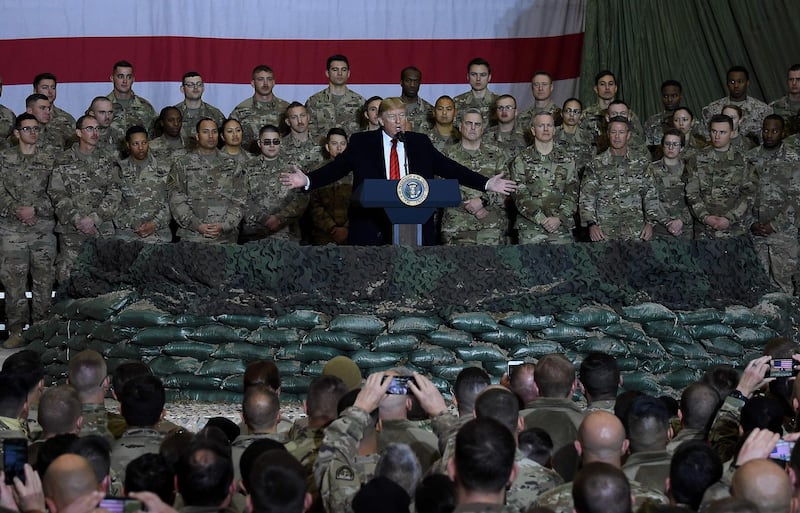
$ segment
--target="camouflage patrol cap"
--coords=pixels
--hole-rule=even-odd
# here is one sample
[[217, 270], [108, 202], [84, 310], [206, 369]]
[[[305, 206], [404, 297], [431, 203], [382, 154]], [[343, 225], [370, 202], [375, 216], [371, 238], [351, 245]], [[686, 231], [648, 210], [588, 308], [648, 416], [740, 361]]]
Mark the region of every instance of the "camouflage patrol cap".
[[361, 372], [353, 360], [345, 356], [336, 356], [327, 362], [323, 368], [322, 375], [327, 376], [327, 375], [339, 377], [351, 391], [361, 386], [362, 378]]

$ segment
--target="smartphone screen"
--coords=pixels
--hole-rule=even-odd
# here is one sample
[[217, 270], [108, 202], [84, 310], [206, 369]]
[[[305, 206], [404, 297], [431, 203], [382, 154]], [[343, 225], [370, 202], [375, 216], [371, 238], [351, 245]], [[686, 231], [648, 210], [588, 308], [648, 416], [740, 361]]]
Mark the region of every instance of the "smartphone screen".
[[107, 496], [100, 502], [99, 507], [107, 510], [111, 513], [134, 513], [145, 510], [141, 501], [136, 500], [123, 497], [113, 497]]
[[510, 360], [507, 365], [507, 374], [509, 379], [511, 378], [514, 368], [524, 363], [524, 361], [520, 360]]
[[790, 461], [792, 451], [794, 447], [795, 443], [787, 441], [781, 440], [777, 443], [775, 448], [768, 457], [768, 458], [783, 461]]
[[3, 464], [5, 475], [5, 483], [10, 485], [13, 484], [14, 477], [18, 477], [24, 484], [25, 480], [24, 467], [28, 460], [28, 453], [27, 440], [23, 438], [10, 438], [3, 440]]
[[786, 359], [775, 359], [771, 360], [770, 365], [770, 370], [769, 377], [791, 377], [795, 374], [793, 369], [794, 365], [794, 360], [790, 358]]

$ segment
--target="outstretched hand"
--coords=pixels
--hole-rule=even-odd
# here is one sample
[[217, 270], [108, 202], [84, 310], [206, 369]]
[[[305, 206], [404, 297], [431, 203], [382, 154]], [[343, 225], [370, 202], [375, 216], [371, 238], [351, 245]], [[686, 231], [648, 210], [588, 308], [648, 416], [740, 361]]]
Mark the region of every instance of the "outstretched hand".
[[281, 173], [280, 178], [282, 185], [292, 188], [299, 188], [306, 187], [309, 183], [308, 178], [297, 165], [290, 166], [291, 172]]
[[517, 190], [517, 183], [511, 180], [503, 179], [504, 173], [499, 174], [494, 176], [487, 181], [486, 190], [499, 193], [504, 195], [508, 195]]

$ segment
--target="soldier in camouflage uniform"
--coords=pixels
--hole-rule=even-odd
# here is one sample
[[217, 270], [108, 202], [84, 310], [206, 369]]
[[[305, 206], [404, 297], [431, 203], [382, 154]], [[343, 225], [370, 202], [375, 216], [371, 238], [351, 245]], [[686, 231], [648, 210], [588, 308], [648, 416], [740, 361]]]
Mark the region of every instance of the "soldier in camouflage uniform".
[[[56, 238], [53, 232], [55, 225], [53, 206], [47, 193], [47, 188], [53, 168], [54, 154], [36, 147], [39, 124], [33, 115], [25, 113], [16, 119], [14, 134], [19, 141], [18, 146], [0, 152], [0, 267], [0, 278], [6, 293], [5, 303], [6, 327], [10, 337], [4, 344], [5, 348], [17, 347], [23, 344], [21, 333], [25, 325], [45, 318], [51, 304], [51, 293], [55, 276]], [[25, 295], [29, 272], [32, 284], [32, 313]]]
[[[597, 102], [584, 108], [581, 121], [581, 129], [590, 137], [593, 144], [598, 145], [598, 139], [605, 134], [607, 122], [610, 117], [606, 116], [608, 107], [616, 98], [618, 87], [615, 75], [610, 70], [602, 70], [595, 75], [595, 84], [594, 89], [596, 96]], [[636, 114], [628, 108], [627, 118], [631, 126], [632, 132], [643, 139], [644, 130]], [[602, 153], [603, 150], [598, 149], [598, 153]]]
[[172, 215], [178, 225], [177, 235], [182, 239], [197, 242], [218, 243], [236, 243], [238, 235], [239, 224], [242, 219], [246, 195], [246, 179], [241, 166], [235, 159], [222, 153], [217, 149], [218, 135], [218, 127], [213, 119], [203, 119], [198, 124], [197, 129], [198, 149], [181, 157], [173, 163], [168, 177], [169, 203]]
[[240, 462], [244, 451], [255, 441], [261, 439], [269, 439], [284, 444], [289, 440], [287, 434], [278, 432], [278, 422], [280, 418], [280, 397], [267, 385], [261, 384], [247, 386], [242, 403], [242, 417], [247, 428], [248, 434], [241, 434], [235, 438], [231, 445], [234, 468], [234, 481], [241, 479]]
[[420, 70], [412, 65], [402, 69], [400, 77], [401, 93], [400, 98], [406, 106], [407, 119], [411, 126], [410, 130], [418, 132], [423, 132], [429, 128], [433, 118], [433, 106], [425, 100], [418, 96], [418, 92], [421, 84], [422, 74]]
[[758, 170], [758, 182], [753, 209], [753, 223], [749, 229], [755, 235], [754, 242], [761, 261], [770, 277], [771, 282], [785, 293], [794, 295], [796, 290], [794, 283], [798, 273], [798, 221], [796, 217], [800, 208], [800, 153], [795, 149], [783, 146], [781, 138], [784, 128], [783, 118], [777, 115], [769, 115], [764, 119], [762, 133], [763, 145], [750, 151], [746, 156], [748, 161], [753, 168]]
[[774, 113], [783, 117], [785, 124], [784, 134], [788, 136], [800, 132], [800, 64], [794, 64], [788, 69], [787, 84], [787, 95], [776, 100], [769, 104]]
[[213, 119], [221, 127], [226, 118], [219, 109], [203, 101], [202, 96], [205, 89], [205, 85], [201, 75], [195, 71], [189, 71], [183, 75], [180, 89], [184, 96], [184, 100], [175, 106], [180, 112], [182, 117], [181, 136], [187, 140], [193, 138], [196, 134], [196, 127], [197, 123], [200, 119], [207, 118]]
[[546, 71], [540, 70], [535, 72], [531, 80], [531, 90], [534, 101], [532, 106], [523, 113], [517, 116], [517, 124], [523, 133], [528, 139], [529, 144], [534, 141], [529, 132], [533, 124], [533, 117], [538, 113], [542, 111], [551, 113], [557, 126], [562, 125], [562, 116], [561, 109], [552, 101], [552, 94], [554, 89], [552, 76]]
[[594, 242], [609, 239], [650, 240], [652, 236], [652, 224], [658, 217], [659, 207], [654, 185], [645, 173], [649, 160], [644, 154], [637, 155], [627, 146], [631, 136], [630, 126], [626, 118], [616, 117], [609, 121], [607, 131], [610, 143], [608, 151], [594, 158], [586, 167], [586, 171], [581, 185], [579, 205], [581, 222], [589, 228], [590, 239]]
[[693, 112], [687, 107], [678, 107], [673, 114], [673, 127], [677, 129], [684, 135], [685, 143], [682, 157], [685, 162], [690, 158], [695, 155], [697, 151], [708, 146], [708, 142], [702, 134], [702, 129], [699, 122], [694, 116]]
[[26, 415], [27, 395], [28, 396], [26, 388], [17, 374], [4, 372], [0, 374], [0, 388], [3, 392], [3, 402], [0, 406], [0, 465], [2, 465], [3, 449], [2, 440], [18, 438], [29, 439], [24, 418]]
[[575, 98], [570, 98], [565, 101], [561, 110], [562, 121], [562, 125], [556, 128], [555, 136], [554, 140], [559, 147], [563, 147], [573, 158], [576, 162], [576, 169], [581, 173], [584, 166], [592, 159], [595, 154], [595, 147], [589, 134], [580, 127], [580, 122], [583, 106], [579, 99]]
[[511, 161], [509, 179], [516, 181], [518, 188], [514, 198], [518, 214], [516, 224], [520, 244], [545, 243], [566, 243], [572, 241], [573, 216], [577, 208], [579, 179], [574, 158], [561, 146], [556, 146], [553, 141], [555, 126], [553, 115], [543, 111], [532, 118], [533, 126], [534, 144], [524, 150]]
[[298, 221], [305, 211], [309, 200], [308, 195], [291, 189], [281, 184], [280, 177], [281, 173], [286, 172], [293, 163], [281, 150], [281, 140], [277, 127], [267, 124], [259, 133], [259, 146], [261, 150], [261, 157], [251, 160], [246, 169], [246, 181], [247, 199], [244, 217], [243, 237], [247, 240], [257, 240], [268, 236], [282, 240], [299, 241], [299, 230]]
[[120, 192], [117, 182], [114, 178], [114, 161], [109, 155], [98, 150], [99, 124], [93, 116], [85, 115], [80, 117], [76, 123], [76, 135], [79, 141], [56, 158], [48, 192], [54, 204], [57, 223], [55, 230], [59, 238], [59, 251], [56, 263], [56, 277], [61, 284], [69, 277], [71, 267], [80, 250], [82, 243], [90, 237], [109, 236], [114, 234], [113, 218], [116, 213], [120, 200]]
[[437, 99], [434, 109], [434, 122], [430, 129], [425, 132], [429, 137], [432, 143], [437, 150], [442, 151], [447, 147], [459, 141], [460, 135], [454, 121], [456, 114], [455, 102], [448, 96], [442, 96]]
[[[324, 245], [329, 243], [346, 244], [348, 239], [348, 212], [352, 190], [352, 174], [349, 174], [336, 182], [311, 192], [308, 208], [311, 226], [311, 240], [313, 245]], [[325, 148], [332, 159], [345, 150], [347, 143], [347, 136], [342, 128], [333, 128], [329, 131]]]
[[125, 141], [125, 131], [121, 131], [118, 127], [113, 125], [114, 115], [114, 107], [112, 102], [107, 98], [103, 96], [98, 96], [93, 99], [86, 113], [94, 117], [98, 122], [100, 129], [97, 146], [98, 150], [106, 153], [113, 158], [118, 158], [122, 152]]
[[120, 133], [124, 134], [130, 126], [139, 125], [145, 127], [151, 135], [157, 115], [155, 110], [149, 101], [135, 94], [132, 89], [135, 79], [133, 65], [126, 61], [117, 61], [114, 66], [111, 77], [113, 85], [113, 89], [106, 97], [113, 102], [114, 116], [112, 126]]
[[[63, 131], [63, 127], [55, 126], [51, 127], [52, 114], [50, 101], [44, 95], [37, 93], [33, 93], [26, 98], [26, 112], [35, 116], [39, 124], [40, 131], [37, 146], [41, 149], [56, 153], [64, 150], [67, 139], [75, 132], [73, 127], [69, 135]], [[17, 143], [17, 141], [12, 138], [9, 142], [14, 147]]]
[[[105, 361], [102, 355], [92, 350], [84, 350], [72, 356], [68, 363], [68, 383], [77, 389], [82, 405], [83, 422], [80, 434], [84, 436], [90, 434], [95, 434], [104, 437], [113, 446], [115, 440], [108, 427], [108, 414], [104, 404], [105, 397], [108, 391], [110, 382]], [[80, 117], [78, 123], [82, 122]]]
[[494, 108], [496, 113], [497, 125], [488, 128], [484, 130], [483, 138], [485, 142], [497, 147], [504, 151], [507, 161], [511, 160], [528, 145], [525, 134], [529, 129], [518, 122], [516, 112], [517, 112], [516, 101], [514, 97], [506, 94], [498, 97]]
[[750, 225], [753, 196], [757, 187], [757, 177], [751, 165], [747, 163], [744, 155], [734, 150], [729, 143], [734, 123], [729, 116], [717, 115], [711, 118], [710, 132], [712, 139], [712, 146], [700, 151], [687, 162], [687, 171], [686, 198], [694, 220], [694, 238], [720, 238], [733, 237], [746, 234]]
[[253, 156], [242, 147], [242, 137], [243, 131], [241, 123], [235, 119], [227, 119], [220, 127], [220, 137], [222, 144], [220, 150], [222, 154], [232, 157], [244, 168], [253, 157]]
[[289, 133], [282, 138], [281, 147], [281, 152], [291, 161], [303, 169], [315, 169], [323, 160], [322, 152], [317, 140], [311, 137], [309, 133], [309, 117], [305, 106], [298, 102], [292, 102], [287, 109], [285, 115], [286, 123], [289, 127]]
[[733, 123], [733, 128], [731, 140], [731, 147], [736, 150], [744, 154], [759, 144], [751, 138], [742, 136], [739, 130], [742, 119], [743, 113], [740, 107], [733, 105], [727, 105], [722, 108], [720, 113], [726, 115], [732, 119]]
[[485, 127], [493, 125], [496, 119], [493, 114], [497, 95], [488, 88], [488, 85], [491, 81], [491, 68], [488, 62], [482, 58], [474, 58], [468, 63], [467, 72], [467, 78], [470, 86], [470, 90], [455, 97], [454, 100], [456, 111], [456, 125], [460, 125], [462, 116], [467, 109], [474, 108], [479, 110], [483, 118], [483, 123]]
[[378, 459], [376, 426], [378, 421], [377, 409], [391, 383], [389, 379], [383, 380], [383, 373], [374, 373], [367, 378], [363, 387], [358, 393], [353, 404], [342, 411], [337, 418], [325, 428], [324, 437], [314, 467], [313, 473], [326, 511], [330, 513], [352, 513], [352, 499], [361, 487], [373, 477]]
[[602, 131], [602, 135], [596, 138], [596, 150], [598, 155], [604, 152], [609, 148], [608, 132], [607, 128], [609, 120], [614, 117], [621, 117], [626, 119], [631, 127], [631, 136], [628, 145], [630, 151], [638, 156], [643, 156], [650, 160], [651, 156], [647, 149], [641, 125], [638, 120], [634, 121], [635, 114], [631, 111], [627, 103], [621, 100], [613, 100], [608, 106], [601, 125]]
[[[156, 125], [161, 135], [149, 141], [149, 152], [155, 155], [168, 160], [171, 162], [195, 148], [197, 140], [196, 136], [192, 137], [186, 137], [182, 135], [182, 115], [179, 109], [173, 106], [163, 107], [160, 113]], [[197, 131], [196, 127], [192, 130]]]
[[666, 80], [660, 86], [661, 100], [663, 108], [662, 112], [655, 114], [647, 119], [644, 123], [644, 135], [645, 143], [652, 154], [655, 156], [657, 149], [661, 144], [663, 133], [667, 130], [673, 127], [673, 116], [675, 111], [680, 105], [682, 97], [682, 85], [677, 80]]
[[[460, 186], [463, 203], [458, 207], [449, 208], [444, 211], [441, 222], [442, 244], [451, 245], [486, 244], [497, 245], [505, 243], [505, 236], [508, 226], [508, 218], [504, 205], [505, 198], [500, 194], [488, 192], [482, 192]], [[464, 114], [461, 124], [462, 137], [460, 142], [446, 148], [443, 153], [448, 157], [476, 172], [488, 177], [504, 172], [507, 166], [507, 161], [502, 150], [490, 144], [480, 142], [483, 131], [483, 120], [480, 110], [470, 107]]]
[[[7, 138], [11, 136], [13, 131], [16, 117], [13, 111], [0, 103], [0, 149], [8, 146]], [[0, 76], [0, 98], [2, 95], [2, 89], [3, 81], [2, 76]]]
[[[359, 118], [361, 131], [370, 131], [379, 130], [381, 127], [379, 121], [380, 114], [379, 113], [381, 104], [383, 99], [379, 96], [372, 96], [366, 100], [360, 111], [361, 113]], [[429, 125], [425, 123], [424, 128], [427, 129]]]
[[237, 105], [229, 115], [229, 118], [236, 119], [242, 123], [243, 131], [243, 148], [252, 153], [258, 153], [257, 141], [260, 128], [268, 124], [279, 125], [285, 113], [289, 103], [274, 94], [275, 81], [273, 69], [265, 65], [258, 65], [253, 69], [251, 84], [255, 90], [253, 96], [244, 100]]
[[683, 134], [675, 128], [669, 128], [662, 137], [661, 150], [663, 157], [659, 160], [648, 165], [647, 175], [655, 185], [658, 198], [662, 213], [654, 227], [655, 237], [664, 238], [678, 237], [684, 239], [689, 239], [693, 238], [692, 219], [685, 197], [685, 184], [687, 179], [685, 165], [681, 155], [685, 142]]
[[351, 90], [347, 86], [350, 75], [349, 61], [345, 55], [333, 55], [328, 58], [326, 64], [326, 75], [329, 81], [328, 87], [309, 97], [305, 105], [307, 109], [310, 121], [311, 136], [320, 141], [325, 136], [330, 128], [337, 127], [343, 128], [349, 135], [359, 130], [359, 112], [365, 100], [361, 95]]
[[115, 177], [119, 183], [121, 202], [114, 219], [116, 237], [126, 240], [135, 240], [150, 243], [167, 243], [171, 241], [170, 214], [168, 200], [167, 177], [170, 171], [171, 161], [165, 157], [151, 155], [149, 148], [147, 131], [142, 126], [132, 126], [126, 134], [126, 142], [130, 156], [118, 163]]
[[[726, 83], [729, 94], [710, 103], [702, 109], [702, 113], [704, 122], [703, 129], [710, 129], [710, 122], [713, 116], [720, 114], [725, 105], [735, 105], [742, 109], [743, 115], [740, 125], [739, 131], [742, 136], [751, 138], [757, 144], [761, 143], [761, 128], [764, 117], [772, 113], [772, 108], [762, 101], [748, 95], [747, 91], [749, 86], [749, 73], [747, 69], [741, 66], [733, 66], [727, 70]], [[708, 131], [703, 135], [709, 135]]]
[[[33, 79], [33, 92], [45, 95], [51, 103], [51, 117], [49, 125], [49, 129], [54, 130], [64, 137], [65, 144], [74, 135], [75, 122], [75, 118], [69, 113], [57, 107], [55, 103], [57, 96], [57, 77], [51, 73], [40, 73]], [[65, 146], [58, 149], [63, 149]]]

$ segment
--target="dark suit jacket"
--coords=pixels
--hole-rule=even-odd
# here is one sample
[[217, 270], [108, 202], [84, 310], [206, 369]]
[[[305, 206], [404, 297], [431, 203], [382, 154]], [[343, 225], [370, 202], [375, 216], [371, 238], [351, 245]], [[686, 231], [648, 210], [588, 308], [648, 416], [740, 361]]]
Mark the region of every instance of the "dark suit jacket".
[[[353, 187], [354, 195], [365, 179], [385, 179], [386, 175], [383, 148], [383, 130], [377, 130], [352, 134], [345, 151], [328, 164], [308, 174], [311, 190], [333, 183], [351, 172], [353, 173]], [[460, 184], [480, 191], [484, 191], [488, 178], [469, 169], [446, 157], [437, 150], [426, 135], [413, 132], [405, 132], [405, 148], [408, 161], [408, 172], [418, 174], [430, 180], [437, 176], [449, 179], [457, 179]], [[349, 243], [355, 245], [379, 245], [391, 243], [391, 225], [381, 209], [366, 209], [356, 204], [353, 196], [349, 212]], [[423, 244], [428, 245], [436, 243], [432, 222], [428, 222], [423, 232]]]

